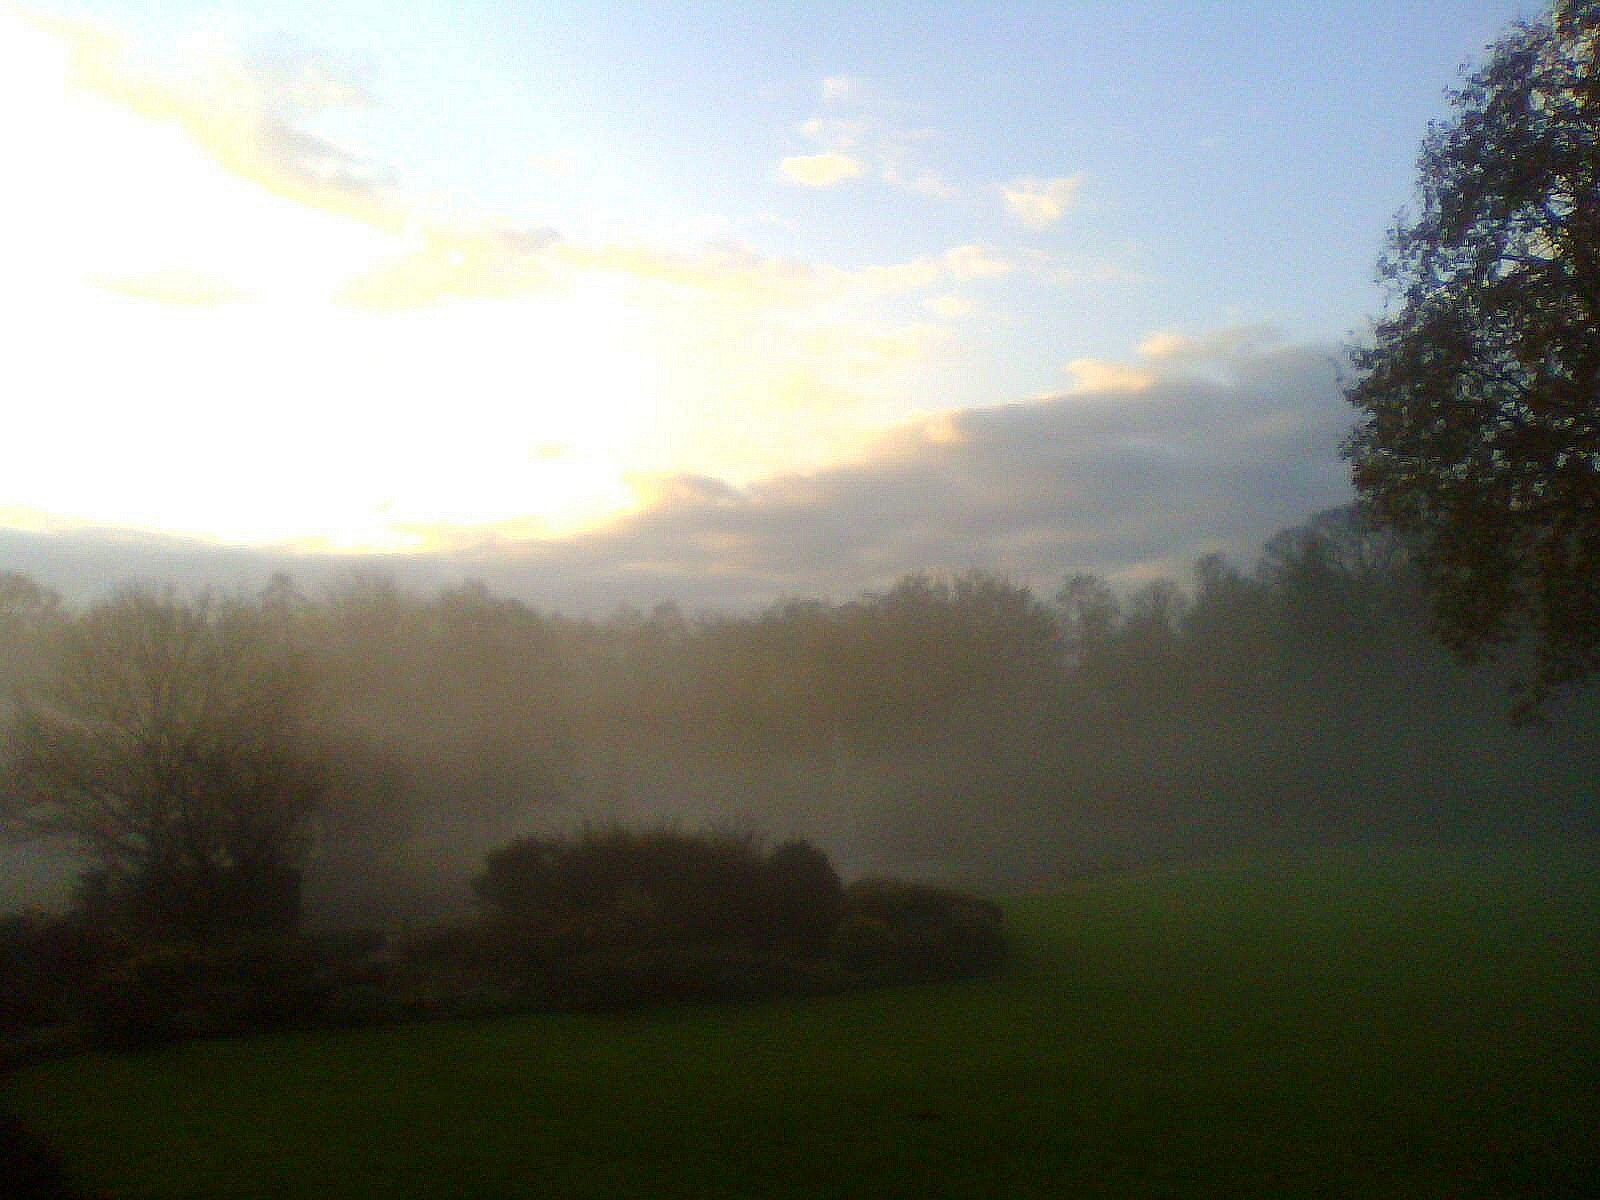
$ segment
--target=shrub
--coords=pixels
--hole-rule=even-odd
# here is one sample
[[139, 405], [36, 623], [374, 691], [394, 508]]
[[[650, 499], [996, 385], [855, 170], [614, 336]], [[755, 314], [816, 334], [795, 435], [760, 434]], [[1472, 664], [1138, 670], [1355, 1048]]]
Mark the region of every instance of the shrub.
[[611, 828], [586, 831], [574, 838], [524, 838], [493, 853], [473, 886], [491, 917], [478, 932], [440, 933], [433, 949], [419, 945], [415, 962], [432, 962], [435, 983], [455, 975], [457, 993], [499, 982], [525, 997], [571, 1007], [608, 1008], [669, 999], [724, 999], [830, 990], [853, 984], [959, 977], [993, 972], [1004, 962], [1005, 944], [999, 907], [961, 892], [888, 880], [865, 881], [846, 889], [824, 853], [804, 841], [787, 842], [765, 856], [752, 837]]
[[199, 948], [188, 944], [166, 944], [147, 947], [124, 960], [101, 977], [85, 996], [92, 1034], [98, 1044], [111, 1049], [139, 1049], [210, 1031], [203, 1028], [197, 1013], [202, 966]]
[[77, 916], [60, 916], [31, 910], [0, 918], [0, 1025], [0, 1033], [70, 1021], [78, 1003], [115, 952], [115, 943], [108, 932]]
[[842, 907], [842, 887], [823, 853], [803, 842], [790, 842], [767, 857], [753, 837], [723, 834], [692, 835], [665, 829], [638, 831], [610, 828], [587, 830], [574, 839], [525, 837], [491, 854], [473, 888], [507, 938], [507, 950], [534, 964], [602, 948], [713, 944], [822, 946]]
[[139, 1048], [191, 1037], [259, 1032], [314, 1021], [325, 1011], [329, 986], [308, 944], [297, 939], [259, 936], [206, 945], [184, 942], [155, 943], [137, 947], [106, 971], [86, 995], [90, 1031], [96, 1042], [109, 1048]]
[[845, 890], [844, 914], [834, 937], [834, 952], [852, 969], [890, 978], [905, 979], [955, 978], [993, 973], [1003, 965], [1006, 953], [1002, 911], [994, 903], [959, 891], [896, 880], [860, 880]]
[[830, 949], [832, 957], [849, 971], [862, 974], [881, 968], [895, 960], [899, 940], [893, 928], [882, 918], [862, 912], [850, 912], [842, 918], [832, 935]]
[[804, 951], [816, 951], [825, 947], [839, 921], [844, 905], [844, 887], [831, 863], [823, 852], [805, 841], [792, 841], [779, 846], [766, 860], [768, 907], [766, 927], [774, 941]]
[[302, 902], [302, 877], [298, 869], [269, 861], [247, 870], [191, 869], [187, 870], [148, 868], [139, 872], [114, 875], [102, 869], [87, 871], [78, 880], [75, 898], [76, 910], [87, 920], [122, 930], [138, 940], [210, 942], [240, 937], [290, 935], [298, 928]]
[[[469, 1014], [506, 1008], [536, 972], [539, 962], [519, 942], [513, 928], [476, 922], [452, 922], [417, 930], [395, 940], [392, 949], [392, 962], [379, 988], [382, 996], [398, 1011], [418, 1015]], [[351, 997], [358, 1018], [360, 1005], [375, 1010], [379, 1002], [359, 990]]]

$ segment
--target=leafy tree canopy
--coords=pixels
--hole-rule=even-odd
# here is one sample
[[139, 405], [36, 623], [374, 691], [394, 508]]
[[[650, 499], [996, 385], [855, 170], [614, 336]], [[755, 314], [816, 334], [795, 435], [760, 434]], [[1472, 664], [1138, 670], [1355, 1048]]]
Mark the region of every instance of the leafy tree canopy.
[[1442, 640], [1469, 658], [1527, 635], [1537, 663], [1522, 710], [1530, 713], [1556, 688], [1600, 670], [1600, 2], [1559, 0], [1544, 21], [1514, 25], [1452, 98], [1453, 117], [1432, 127], [1419, 156], [1419, 211], [1396, 227], [1379, 270], [1395, 289], [1395, 311], [1376, 325], [1373, 343], [1356, 354], [1361, 378], [1348, 392], [1362, 419], [1346, 446], [1358, 491], [1375, 519], [1414, 536]]

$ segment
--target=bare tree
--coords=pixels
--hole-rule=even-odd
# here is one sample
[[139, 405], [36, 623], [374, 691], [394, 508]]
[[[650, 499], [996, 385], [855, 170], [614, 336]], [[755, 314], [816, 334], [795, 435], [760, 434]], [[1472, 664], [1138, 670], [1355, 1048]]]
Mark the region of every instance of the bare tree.
[[298, 915], [298, 870], [309, 817], [326, 791], [326, 772], [309, 736], [311, 677], [279, 623], [251, 602], [128, 590], [64, 624], [41, 677], [23, 691], [9, 731], [7, 772], [11, 805], [22, 823], [36, 831], [66, 836], [92, 864], [102, 897], [156, 927], [198, 936], [242, 928], [291, 926]]

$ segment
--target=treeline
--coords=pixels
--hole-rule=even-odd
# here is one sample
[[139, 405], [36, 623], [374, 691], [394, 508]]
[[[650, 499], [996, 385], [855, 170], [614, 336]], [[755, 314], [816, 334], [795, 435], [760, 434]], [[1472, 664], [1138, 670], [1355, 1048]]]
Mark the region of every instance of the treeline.
[[[846, 602], [789, 600], [754, 614], [687, 615], [670, 604], [588, 620], [545, 613], [471, 583], [426, 597], [365, 576], [314, 599], [280, 576], [248, 605], [313, 674], [316, 731], [330, 772], [314, 827], [306, 893], [313, 914], [369, 922], [467, 904], [465, 882], [487, 851], [514, 836], [596, 822], [706, 824], [816, 841], [850, 875], [887, 871], [1007, 885], [1248, 845], [1373, 837], [1454, 837], [1593, 824], [1600, 755], [1592, 735], [1600, 708], [1593, 693], [1568, 697], [1540, 727], [1509, 723], [1517, 655], [1474, 669], [1456, 663], [1429, 638], [1425, 605], [1404, 545], [1339, 509], [1274, 537], [1251, 570], [1209, 556], [1185, 583], [1161, 579], [1124, 594], [1091, 575], [1073, 575], [1049, 598], [995, 575], [917, 576]], [[0, 582], [0, 684], [16, 689], [47, 666], [61, 631], [85, 620], [32, 581], [13, 575]]]

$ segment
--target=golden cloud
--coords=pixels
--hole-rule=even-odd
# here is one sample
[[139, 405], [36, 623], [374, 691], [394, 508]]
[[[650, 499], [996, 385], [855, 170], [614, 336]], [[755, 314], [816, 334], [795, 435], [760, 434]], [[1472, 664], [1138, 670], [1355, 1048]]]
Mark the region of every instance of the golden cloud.
[[1154, 332], [1139, 344], [1138, 353], [1145, 358], [1165, 362], [1199, 362], [1225, 360], [1260, 353], [1281, 340], [1280, 332], [1271, 324], [1262, 323], [1227, 327], [1196, 336], [1170, 330]]
[[924, 308], [935, 316], [948, 320], [954, 320], [970, 316], [975, 310], [975, 305], [970, 299], [956, 294], [944, 294], [927, 299], [923, 302]]
[[1072, 379], [1070, 394], [1142, 391], [1152, 386], [1158, 380], [1155, 372], [1111, 361], [1089, 358], [1078, 358], [1069, 362], [1065, 368]]
[[821, 154], [794, 156], [783, 159], [780, 164], [780, 172], [786, 180], [800, 186], [819, 189], [824, 189], [863, 175], [865, 168], [859, 160], [847, 154], [830, 151]]
[[1046, 178], [1027, 177], [1015, 179], [1001, 187], [1007, 209], [1028, 228], [1039, 230], [1046, 229], [1060, 221], [1073, 203], [1085, 177], [1081, 173], [1066, 177]]
[[388, 232], [402, 232], [409, 217], [403, 206], [393, 202], [351, 152], [294, 127], [293, 117], [337, 105], [365, 102], [362, 92], [311, 62], [279, 76], [245, 67], [214, 44], [192, 44], [182, 73], [160, 74], [136, 66], [123, 40], [90, 23], [29, 14], [24, 18], [31, 26], [57, 37], [67, 51], [69, 85], [108, 100], [143, 118], [176, 126], [223, 168], [295, 203], [351, 217]]
[[246, 293], [214, 275], [189, 270], [169, 270], [129, 275], [93, 277], [90, 282], [105, 290], [136, 298], [174, 306], [204, 308], [215, 308], [247, 299]]
[[562, 279], [545, 251], [557, 240], [553, 232], [490, 227], [486, 229], [421, 228], [414, 233], [412, 249], [347, 282], [334, 298], [344, 305], [376, 311], [396, 311], [427, 306], [450, 299], [507, 298], [562, 286]]

